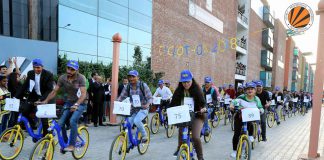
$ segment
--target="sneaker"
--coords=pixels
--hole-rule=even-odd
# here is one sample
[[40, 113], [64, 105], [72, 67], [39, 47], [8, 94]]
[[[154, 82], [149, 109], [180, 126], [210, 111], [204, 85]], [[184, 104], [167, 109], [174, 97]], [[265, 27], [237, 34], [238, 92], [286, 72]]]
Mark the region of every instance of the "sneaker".
[[277, 125], [280, 125], [280, 122], [277, 122]]
[[253, 136], [249, 136], [249, 139], [251, 143], [254, 142], [254, 137]]
[[65, 148], [64, 147], [64, 151], [69, 152], [73, 152], [75, 148], [73, 146], [69, 146]]
[[265, 142], [267, 141], [267, 138], [262, 138], [262, 141]]
[[179, 150], [178, 149], [174, 152], [173, 156], [176, 157], [178, 156]]
[[236, 157], [237, 152], [235, 151], [234, 150], [231, 154], [232, 159], [233, 158], [237, 158]]
[[148, 139], [146, 135], [145, 137], [142, 137], [141, 143], [147, 143]]

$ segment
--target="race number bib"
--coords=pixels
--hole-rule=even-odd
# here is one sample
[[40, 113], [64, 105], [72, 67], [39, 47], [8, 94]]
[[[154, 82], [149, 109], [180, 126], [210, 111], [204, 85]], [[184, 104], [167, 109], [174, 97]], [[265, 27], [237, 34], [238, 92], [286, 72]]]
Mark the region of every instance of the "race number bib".
[[117, 101], [114, 101], [113, 114], [124, 115], [130, 115], [131, 105], [130, 103], [121, 102]]
[[184, 105], [188, 105], [189, 106], [189, 110], [192, 111], [194, 111], [194, 102], [193, 98], [189, 97], [184, 97]]
[[243, 109], [242, 112], [242, 122], [244, 122], [255, 121], [260, 120], [260, 112], [258, 108], [245, 108], [247, 109]]
[[12, 111], [17, 112], [19, 111], [20, 101], [19, 99], [7, 98], [5, 100], [5, 105], [4, 110], [8, 111]]
[[162, 97], [153, 97], [153, 104], [156, 105], [160, 105], [161, 103], [161, 101]]
[[271, 100], [271, 105], [276, 105], [275, 100]]
[[281, 101], [281, 96], [277, 96], [277, 100], [278, 102]]
[[181, 123], [190, 121], [191, 120], [189, 110], [190, 110], [188, 105], [181, 105], [183, 106], [172, 107], [167, 109], [168, 123], [169, 125]]
[[47, 104], [43, 105], [38, 105], [37, 108], [36, 117], [41, 118], [54, 118], [58, 117], [56, 115], [56, 105], [54, 104]]
[[309, 99], [304, 99], [304, 102], [307, 103], [309, 102]]
[[208, 103], [212, 103], [212, 98], [211, 94], [207, 94], [206, 97], [206, 102]]
[[298, 98], [294, 98], [293, 101], [294, 102], [298, 102]]
[[228, 103], [229, 105], [232, 99], [228, 98], [226, 98], [224, 103], [228, 105]]
[[140, 96], [138, 95], [132, 95], [133, 105], [135, 107], [141, 107], [141, 103]]

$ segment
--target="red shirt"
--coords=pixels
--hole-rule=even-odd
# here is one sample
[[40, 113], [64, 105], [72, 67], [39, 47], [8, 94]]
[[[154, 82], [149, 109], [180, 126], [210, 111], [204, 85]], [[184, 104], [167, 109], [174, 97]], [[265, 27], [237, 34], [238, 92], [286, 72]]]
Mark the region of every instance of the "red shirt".
[[226, 92], [226, 94], [230, 95], [231, 100], [232, 99], [235, 99], [236, 97], [236, 91], [233, 89], [227, 89]]

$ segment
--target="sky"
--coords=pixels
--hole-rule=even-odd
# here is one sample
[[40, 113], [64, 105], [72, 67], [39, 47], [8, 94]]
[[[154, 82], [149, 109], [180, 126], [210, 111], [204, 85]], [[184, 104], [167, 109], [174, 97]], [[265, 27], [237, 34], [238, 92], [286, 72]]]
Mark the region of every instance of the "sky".
[[310, 63], [316, 63], [317, 45], [318, 40], [319, 20], [319, 16], [317, 16], [315, 12], [319, 9], [318, 8], [317, 6], [319, 2], [319, 0], [268, 0], [271, 10], [273, 10], [275, 14], [274, 13], [275, 18], [279, 18], [284, 25], [285, 27], [286, 25], [284, 19], [285, 12], [288, 7], [293, 4], [299, 2], [307, 4], [312, 10], [314, 15], [314, 21], [312, 25], [304, 34], [296, 36], [293, 36], [294, 42], [295, 40], [296, 45], [301, 51], [302, 52], [312, 52], [313, 54], [312, 56], [306, 57], [307, 61]]

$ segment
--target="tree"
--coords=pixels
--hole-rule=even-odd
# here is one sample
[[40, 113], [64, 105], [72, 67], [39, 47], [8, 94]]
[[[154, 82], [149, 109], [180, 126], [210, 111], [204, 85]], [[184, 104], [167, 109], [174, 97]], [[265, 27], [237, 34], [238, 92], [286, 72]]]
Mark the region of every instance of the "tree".
[[134, 49], [134, 53], [133, 57], [134, 59], [133, 66], [136, 66], [142, 64], [142, 52], [140, 47], [139, 46], [135, 46]]

